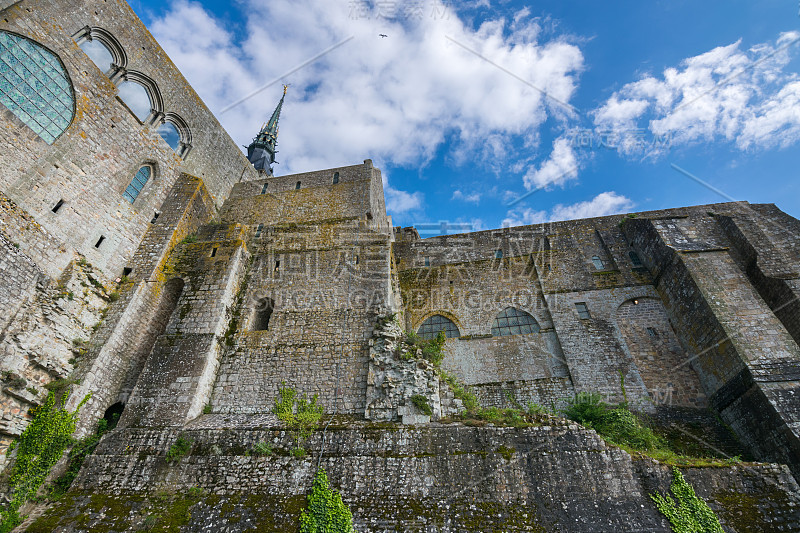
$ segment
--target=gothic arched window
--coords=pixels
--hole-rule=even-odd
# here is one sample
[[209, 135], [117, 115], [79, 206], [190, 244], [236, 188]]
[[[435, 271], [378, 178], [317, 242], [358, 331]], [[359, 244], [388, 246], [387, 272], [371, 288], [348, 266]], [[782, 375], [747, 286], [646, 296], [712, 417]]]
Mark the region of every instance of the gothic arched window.
[[152, 170], [149, 165], [145, 165], [140, 167], [129, 185], [123, 193], [123, 197], [132, 204], [133, 204], [146, 183], [150, 178], [152, 174]]
[[71, 82], [65, 69], [57, 56], [37, 43], [19, 35], [0, 30], [0, 103], [8, 109], [47, 143], [51, 144], [67, 129], [74, 116], [74, 99]]
[[518, 309], [509, 307], [502, 311], [494, 320], [491, 332], [493, 336], [502, 336], [520, 334], [538, 333], [540, 328], [535, 319], [528, 313]]
[[149, 95], [145, 87], [137, 82], [130, 81], [126, 81], [119, 85], [119, 97], [125, 103], [128, 108], [141, 122], [145, 122], [151, 114], [153, 105]]
[[100, 41], [98, 40], [90, 40], [86, 39], [78, 45], [103, 73], [109, 72], [114, 64], [113, 55], [109, 48]]
[[446, 338], [456, 338], [460, 336], [460, 333], [456, 324], [446, 317], [437, 314], [426, 319], [420, 326], [417, 333], [421, 338], [426, 340], [435, 339], [441, 330], [445, 333]]

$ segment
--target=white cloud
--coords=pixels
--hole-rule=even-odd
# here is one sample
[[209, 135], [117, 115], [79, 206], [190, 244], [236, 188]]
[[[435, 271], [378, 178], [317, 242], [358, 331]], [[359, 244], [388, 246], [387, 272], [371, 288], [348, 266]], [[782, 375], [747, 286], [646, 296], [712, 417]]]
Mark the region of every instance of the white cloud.
[[630, 199], [613, 191], [601, 193], [590, 200], [568, 205], [558, 204], [552, 208], [549, 214], [545, 211], [536, 210], [529, 208], [515, 208], [508, 212], [506, 217], [501, 226], [505, 227], [543, 223], [549, 221], [555, 221], [579, 219], [597, 217], [627, 212], [635, 206], [634, 202]]
[[455, 190], [452, 197], [453, 200], [460, 200], [464, 202], [469, 203], [479, 204], [481, 199], [481, 193], [477, 192], [470, 194], [465, 194], [459, 190]]
[[568, 180], [577, 178], [579, 163], [574, 151], [570, 140], [564, 137], [560, 137], [553, 142], [553, 148], [549, 158], [536, 169], [529, 169], [526, 173], [523, 179], [526, 189], [542, 188], [554, 185], [562, 185]]
[[635, 142], [620, 142], [619, 152], [630, 154], [643, 151], [649, 155], [658, 155], [672, 145], [721, 140], [734, 143], [739, 149], [785, 147], [800, 141], [800, 77], [795, 73], [784, 71], [800, 36], [800, 31], [782, 33], [774, 44], [764, 43], [744, 51], [740, 50], [741, 41], [715, 48], [703, 54], [683, 60], [678, 68], [666, 68], [661, 77], [649, 76], [624, 86], [593, 112], [595, 125], [599, 129], [611, 129], [622, 132], [639, 128], [643, 131], [649, 130], [649, 137]]
[[[578, 47], [562, 39], [541, 40], [538, 23], [523, 9], [512, 20], [486, 19], [476, 30], [446, 4], [438, 4], [435, 17], [427, 6], [423, 16], [387, 19], [374, 12], [354, 13], [353, 2], [342, 0], [277, 0], [269, 2], [246, 0], [240, 5], [248, 18], [243, 35], [236, 34], [196, 3], [175, 0], [165, 14], [150, 25], [152, 33], [238, 144], [248, 144], [276, 103], [282, 90], [278, 83], [220, 116], [221, 109], [340, 41], [353, 36], [347, 43], [280, 81], [291, 84], [282, 113], [277, 171], [284, 174], [359, 162], [366, 158], [403, 165], [425, 165], [447, 140], [451, 153], [444, 155], [458, 162], [484, 161], [503, 156], [515, 140], [535, 146], [540, 126], [552, 115], [563, 120], [567, 113], [556, 101], [569, 102], [574, 95], [584, 59]], [[421, 205], [420, 194], [386, 191], [393, 209]], [[549, 95], [552, 100], [464, 48], [490, 59]]]
[[395, 189], [388, 185], [384, 188], [387, 211], [391, 214], [396, 214], [405, 213], [414, 210], [420, 209], [422, 205], [423, 197], [420, 192], [409, 193], [405, 191]]
[[553, 209], [549, 218], [552, 221], [579, 219], [597, 217], [627, 212], [634, 206], [634, 203], [628, 198], [611, 191], [601, 193], [591, 200], [569, 205], [556, 205]]

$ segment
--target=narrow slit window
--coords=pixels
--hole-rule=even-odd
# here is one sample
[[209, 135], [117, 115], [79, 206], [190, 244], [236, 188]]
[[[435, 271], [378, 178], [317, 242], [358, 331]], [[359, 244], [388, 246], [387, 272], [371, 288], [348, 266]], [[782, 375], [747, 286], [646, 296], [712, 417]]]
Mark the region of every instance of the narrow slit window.
[[213, 247], [211, 253], [211, 257], [215, 257], [216, 254], [218, 249], [217, 247]]
[[160, 215], [160, 213], [156, 211], [153, 216], [151, 220], [151, 224], [154, 224], [157, 220]]
[[60, 199], [55, 205], [52, 209], [53, 214], [54, 213], [57, 213], [64, 203], [63, 199]]
[[503, 254], [502, 249], [498, 249], [495, 253], [495, 257], [496, 259], [500, 259], [503, 258]]
[[426, 256], [425, 258], [424, 256], [424, 266], [430, 266], [430, 258]]
[[634, 267], [641, 267], [642, 263], [638, 255], [635, 251], [630, 251], [629, 254], [630, 259]]
[[301, 183], [299, 180], [296, 184], [296, 185], [295, 189], [297, 190], [301, 188]]
[[592, 257], [592, 262], [594, 266], [597, 270], [603, 270], [605, 266], [603, 261], [602, 261], [600, 257], [596, 255]]
[[262, 224], [258, 224], [255, 234], [255, 238], [260, 238], [264, 225]]
[[333, 179], [332, 183], [335, 184], [339, 183], [339, 172], [335, 172], [333, 176]]
[[268, 183], [264, 183], [260, 194], [262, 195], [266, 193], [268, 188]]
[[124, 192], [123, 197], [132, 205], [140, 193], [151, 176], [152, 172], [150, 165], [145, 165], [140, 167], [129, 185]]
[[280, 266], [280, 260], [276, 260], [275, 263], [274, 271], [277, 272], [279, 270]]
[[104, 236], [100, 236], [95, 245], [95, 248], [99, 248], [103, 242], [104, 242], [105, 238]]
[[590, 319], [591, 317], [588, 308], [587, 304], [584, 302], [577, 302], [575, 304], [578, 315], [580, 319]]

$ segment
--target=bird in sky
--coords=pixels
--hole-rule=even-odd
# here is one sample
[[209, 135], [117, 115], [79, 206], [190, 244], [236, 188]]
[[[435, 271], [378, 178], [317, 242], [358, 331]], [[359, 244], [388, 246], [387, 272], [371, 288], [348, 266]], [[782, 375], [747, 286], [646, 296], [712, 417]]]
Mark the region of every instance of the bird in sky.
[[378, 35], [382, 38], [385, 38], [389, 36], [385, 34], [380, 34]]

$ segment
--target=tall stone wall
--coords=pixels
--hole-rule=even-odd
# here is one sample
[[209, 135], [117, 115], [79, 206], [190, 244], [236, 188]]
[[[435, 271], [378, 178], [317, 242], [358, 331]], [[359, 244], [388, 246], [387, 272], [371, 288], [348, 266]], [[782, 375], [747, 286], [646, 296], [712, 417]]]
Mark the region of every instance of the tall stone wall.
[[[669, 526], [648, 495], [669, 489], [670, 469], [649, 460], [634, 460], [623, 450], [608, 446], [592, 431], [554, 421], [552, 425], [527, 428], [479, 428], [450, 425], [431, 427], [399, 427], [387, 432], [385, 424], [331, 427], [325, 435], [325, 453], [318, 461], [353, 513], [357, 531], [504, 531], [623, 532], [669, 531]], [[199, 531], [203, 528], [233, 532], [250, 530], [295, 531], [316, 469], [323, 436], [319, 431], [305, 443], [312, 457], [300, 460], [287, 455], [293, 439], [269, 416], [204, 415], [179, 433], [193, 444], [189, 455], [177, 463], [166, 462], [165, 452], [179, 435], [178, 431], [117, 430], [121, 435], [106, 437], [79, 476], [69, 499], [47, 512], [29, 531], [78, 532], [112, 527], [116, 531], [135, 531], [151, 513], [161, 521], [179, 520], [183, 531]], [[744, 465], [725, 468], [684, 469], [685, 477], [723, 520], [727, 532], [786, 531], [800, 528], [798, 486], [785, 467], [774, 465]], [[271, 443], [274, 455], [266, 457], [247, 454], [257, 442]], [[199, 496], [187, 496], [190, 487]]]
[[687, 217], [661, 217], [648, 220], [627, 220], [624, 228], [634, 245], [646, 259], [658, 281], [658, 290], [675, 320], [681, 338], [692, 356], [692, 361], [711, 404], [758, 457], [786, 462], [796, 473], [799, 442], [797, 432], [798, 403], [795, 399], [800, 373], [800, 349], [781, 321], [763, 299], [742, 268], [743, 255], [730, 252], [724, 231], [732, 232], [729, 215], [754, 214], [747, 206], [734, 204], [713, 212], [697, 209]]
[[80, 382], [71, 398], [72, 407], [86, 394], [91, 392], [92, 396], [81, 412], [78, 434], [85, 434], [93, 429], [96, 421], [112, 405], [118, 402], [127, 403], [131, 393], [158, 337], [164, 334], [171, 312], [164, 299], [170, 299], [168, 282], [180, 275], [176, 274], [171, 261], [172, 252], [186, 238], [197, 233], [201, 225], [209, 221], [214, 213], [213, 203], [201, 180], [184, 173], [170, 192], [166, 213], [150, 225], [142, 242], [128, 265], [130, 279], [120, 285], [120, 299], [112, 305], [108, 314], [92, 338], [86, 360], [76, 370], [76, 377]]
[[[612, 401], [622, 401], [624, 386], [628, 401], [639, 409], [650, 410], [657, 404], [705, 407], [705, 394], [675, 333], [646, 268], [630, 255], [631, 247], [619, 226], [620, 216], [554, 223], [419, 240], [415, 233], [395, 229], [395, 247], [408, 329], [416, 330], [429, 315], [442, 314], [457, 323], [461, 337], [448, 340], [444, 367], [475, 388], [479, 398], [488, 400], [512, 393], [523, 399], [549, 405], [581, 391], [599, 392]], [[496, 315], [509, 306], [533, 315], [540, 328], [538, 333], [493, 338], [491, 328]], [[589, 315], [579, 316], [576, 304], [585, 305]], [[490, 405], [505, 405], [508, 400], [501, 398]]]
[[[4, 9], [0, 28], [29, 38], [57, 54], [66, 69], [75, 95], [75, 117], [66, 131], [50, 146], [5, 108], [0, 113], [0, 142], [5, 146], [0, 181], [0, 189], [54, 237], [49, 247], [75, 249], [110, 278], [116, 277], [134, 253], [152, 217], [161, 207], [180, 173], [186, 171], [203, 179], [212, 197], [220, 206], [233, 184], [246, 174], [256, 172], [126, 3], [120, 0], [104, 1], [97, 0], [37, 2], [25, 0]], [[102, 72], [72, 39], [85, 27], [100, 28], [117, 40], [126, 58], [125, 71], [152, 79], [157, 95], [153, 105], [152, 123], [143, 124], [119, 98], [119, 85], [126, 76]], [[185, 157], [180, 156], [155, 132], [166, 113], [178, 115], [187, 126], [185, 140], [193, 146]], [[121, 196], [142, 164], [151, 164], [154, 174], [132, 205]], [[34, 240], [22, 239], [20, 245], [55, 278], [66, 264], [52, 261], [48, 252], [33, 247]], [[57, 213], [51, 212], [59, 201], [64, 201]]]

